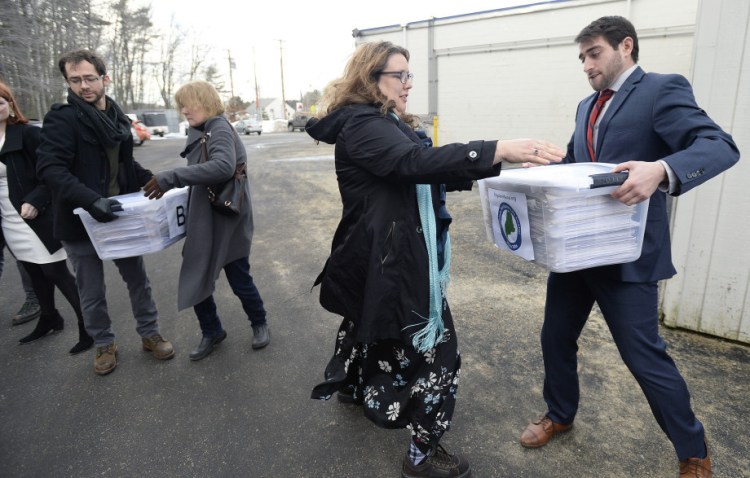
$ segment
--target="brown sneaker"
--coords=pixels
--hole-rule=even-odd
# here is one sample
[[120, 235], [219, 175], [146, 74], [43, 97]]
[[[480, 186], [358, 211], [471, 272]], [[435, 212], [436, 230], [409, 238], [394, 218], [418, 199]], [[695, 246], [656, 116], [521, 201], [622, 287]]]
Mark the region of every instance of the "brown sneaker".
[[146, 338], [142, 338], [143, 350], [152, 352], [154, 357], [159, 360], [170, 360], [175, 354], [172, 344], [164, 339], [159, 334]]
[[113, 343], [103, 346], [96, 347], [94, 366], [95, 373], [99, 375], [105, 375], [113, 371], [117, 365], [116, 358], [117, 348], [116, 344]]
[[709, 449], [706, 442], [706, 458], [688, 458], [687, 460], [679, 462], [679, 473], [678, 477], [695, 478], [712, 478], [712, 468]]
[[546, 414], [528, 425], [521, 435], [520, 441], [521, 445], [527, 448], [538, 448], [545, 445], [557, 434], [567, 432], [573, 427], [573, 423], [567, 424], [562, 424], [552, 421]]
[[462, 456], [458, 454], [451, 455], [439, 444], [434, 453], [426, 458], [418, 465], [414, 465], [408, 455], [404, 458], [402, 468], [402, 478], [423, 478], [427, 477], [440, 478], [466, 478], [471, 476], [471, 468], [469, 462]]

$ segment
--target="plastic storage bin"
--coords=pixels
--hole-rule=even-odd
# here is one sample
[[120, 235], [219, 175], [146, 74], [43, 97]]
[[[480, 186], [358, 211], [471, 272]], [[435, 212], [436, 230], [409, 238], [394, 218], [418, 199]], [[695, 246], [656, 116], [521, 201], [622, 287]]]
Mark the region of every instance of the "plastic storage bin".
[[118, 219], [104, 223], [95, 220], [83, 208], [76, 208], [73, 212], [80, 217], [99, 257], [103, 260], [137, 256], [160, 251], [183, 238], [186, 233], [185, 226], [189, 188], [185, 187], [169, 190], [160, 200], [149, 200], [140, 192], [111, 197], [122, 203], [123, 212], [116, 212]]
[[[631, 262], [640, 257], [649, 200], [633, 206], [628, 206], [612, 198], [610, 194], [624, 178], [606, 174], [614, 167], [610, 163], [574, 163], [503, 171], [499, 176], [479, 181], [485, 224], [488, 237], [498, 248], [514, 251], [515, 242], [511, 245], [502, 231], [515, 230], [513, 224], [507, 229], [506, 223], [514, 218], [527, 217], [533, 255], [529, 251], [525, 257], [555, 272], [566, 272], [611, 264]], [[513, 197], [525, 209], [518, 215], [508, 203], [496, 198]], [[591, 184], [600, 180], [603, 184]], [[517, 244], [522, 240], [514, 238]]]

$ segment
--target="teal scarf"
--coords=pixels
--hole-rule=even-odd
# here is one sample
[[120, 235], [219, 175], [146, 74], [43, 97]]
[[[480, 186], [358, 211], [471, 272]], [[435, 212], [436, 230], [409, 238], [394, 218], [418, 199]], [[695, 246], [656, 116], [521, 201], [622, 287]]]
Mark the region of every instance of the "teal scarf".
[[429, 266], [429, 284], [430, 290], [429, 317], [424, 317], [414, 311], [412, 312], [426, 320], [426, 325], [420, 330], [413, 334], [413, 345], [417, 351], [423, 353], [429, 350], [442, 341], [445, 329], [442, 317], [447, 290], [450, 279], [449, 273], [450, 263], [450, 238], [446, 231], [446, 240], [444, 248], [444, 263], [442, 269], [438, 269], [437, 237], [435, 213], [432, 204], [432, 193], [430, 185], [417, 184], [417, 199], [424, 238], [427, 247]]

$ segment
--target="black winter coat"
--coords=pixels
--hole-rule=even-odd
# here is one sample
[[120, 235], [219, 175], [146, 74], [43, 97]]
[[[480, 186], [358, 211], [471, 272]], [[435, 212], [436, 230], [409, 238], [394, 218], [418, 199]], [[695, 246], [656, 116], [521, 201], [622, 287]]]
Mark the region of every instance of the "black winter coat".
[[[54, 234], [57, 239], [72, 241], [87, 239], [87, 235], [80, 219], [72, 213], [76, 207], [87, 208], [96, 200], [106, 196], [109, 173], [109, 163], [105, 149], [98, 141], [93, 129], [85, 124], [87, 120], [70, 104], [54, 104], [44, 119], [40, 145], [37, 151], [37, 175], [52, 189], [54, 210]], [[149, 170], [145, 169], [133, 159], [133, 141], [130, 137], [120, 144], [118, 179], [121, 194], [137, 192], [153, 175]]]
[[352, 105], [338, 109], [320, 120], [312, 119], [305, 130], [315, 139], [335, 145], [335, 165], [343, 207], [342, 217], [334, 236], [331, 253], [319, 278], [321, 305], [329, 311], [353, 320], [357, 325], [357, 341], [367, 343], [384, 339], [395, 339], [411, 344], [411, 335], [421, 329], [424, 317], [429, 316], [429, 261], [421, 226], [416, 195], [416, 184], [433, 184], [433, 207], [437, 218], [440, 207], [439, 184], [471, 180], [499, 174], [500, 166], [492, 166], [496, 145], [495, 141], [475, 141], [468, 144], [452, 144], [436, 148], [423, 149], [417, 137], [402, 123], [389, 115], [385, 117], [376, 106], [368, 105]]
[[24, 124], [7, 124], [6, 129], [5, 143], [0, 154], [0, 159], [5, 165], [7, 169], [8, 192], [10, 201], [19, 214], [23, 203], [29, 203], [39, 211], [37, 217], [31, 220], [23, 219], [40, 239], [50, 253], [53, 254], [60, 249], [61, 245], [53, 236], [53, 222], [52, 211], [50, 207], [51, 199], [50, 191], [42, 182], [37, 179], [36, 170], [36, 150], [40, 142], [40, 127]]

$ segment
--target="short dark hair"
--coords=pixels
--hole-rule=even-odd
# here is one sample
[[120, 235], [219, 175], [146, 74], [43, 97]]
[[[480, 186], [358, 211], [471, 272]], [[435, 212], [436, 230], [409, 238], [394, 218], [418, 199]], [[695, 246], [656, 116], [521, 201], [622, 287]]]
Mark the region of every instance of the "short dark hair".
[[76, 66], [83, 61], [86, 61], [94, 65], [99, 75], [106, 75], [106, 66], [103, 59], [97, 53], [87, 50], [76, 50], [66, 54], [58, 61], [58, 66], [64, 78], [67, 80], [66, 69], [65, 70], [66, 64], [71, 63]]
[[633, 48], [631, 56], [634, 62], [638, 63], [638, 54], [639, 50], [637, 34], [635, 28], [631, 22], [625, 18], [620, 16], [605, 16], [594, 21], [584, 28], [575, 38], [575, 42], [579, 44], [600, 36], [605, 38], [607, 42], [611, 45], [613, 49], [617, 50], [620, 43], [627, 37], [631, 37], [633, 41]]

